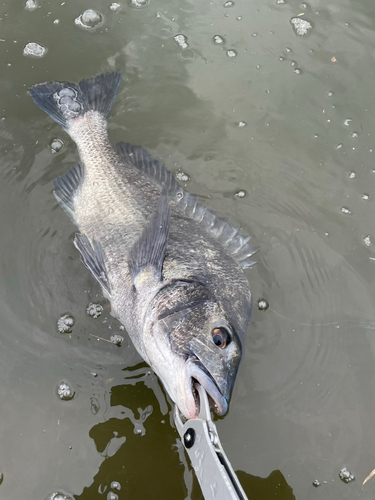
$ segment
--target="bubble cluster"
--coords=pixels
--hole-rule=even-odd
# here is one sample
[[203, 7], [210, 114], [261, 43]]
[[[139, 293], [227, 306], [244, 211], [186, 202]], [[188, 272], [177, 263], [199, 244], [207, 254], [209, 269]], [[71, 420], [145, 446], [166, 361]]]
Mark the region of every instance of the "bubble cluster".
[[341, 210], [342, 213], [345, 214], [351, 214], [351, 213], [350, 209], [346, 207], [342, 207]]
[[77, 93], [75, 89], [68, 87], [64, 87], [59, 91], [52, 95], [65, 118], [74, 118], [79, 115], [80, 111], [82, 110], [82, 106], [77, 97]]
[[121, 8], [121, 4], [115, 2], [111, 4], [109, 8], [110, 8], [111, 11], [117, 11]]
[[339, 477], [343, 482], [348, 483], [354, 480], [355, 478], [355, 477], [345, 466], [339, 473]]
[[37, 9], [38, 6], [35, 0], [27, 0], [25, 5], [25, 9], [31, 11]]
[[87, 308], [86, 311], [88, 315], [95, 319], [99, 317], [102, 314], [103, 310], [103, 306], [100, 304], [90, 303]]
[[246, 122], [242, 121], [241, 120], [238, 124], [238, 127], [242, 128], [246, 126]]
[[246, 197], [246, 191], [244, 190], [240, 190], [236, 192], [234, 196], [237, 198], [243, 199], [242, 198]]
[[185, 49], [189, 47], [189, 45], [187, 42], [187, 38], [185, 35], [181, 34], [178, 34], [173, 37], [173, 38], [176, 43], [181, 49]]
[[57, 389], [57, 393], [60, 399], [64, 401], [69, 401], [73, 399], [75, 394], [73, 390], [68, 384], [67, 382], [61, 382], [58, 387]]
[[372, 245], [372, 241], [370, 235], [366, 235], [368, 236], [365, 236], [363, 240], [366, 246], [368, 246], [368, 247]]
[[51, 152], [54, 154], [58, 153], [62, 150], [64, 146], [64, 142], [61, 140], [57, 138], [56, 138], [51, 141], [50, 146]]
[[174, 173], [176, 174], [175, 175], [176, 179], [182, 182], [188, 182], [190, 180], [190, 176], [186, 173], [182, 171], [178, 171]]
[[41, 45], [35, 42], [30, 42], [24, 47], [23, 51], [23, 55], [25, 56], [39, 58], [43, 57], [46, 53], [47, 49]]
[[120, 347], [125, 338], [118, 334], [116, 334], [112, 336], [111, 335], [110, 340], [111, 342], [119, 346]]
[[58, 332], [62, 334], [71, 333], [75, 322], [74, 317], [68, 314], [61, 315], [57, 322], [57, 326]]
[[233, 49], [231, 49], [227, 51], [226, 54], [228, 57], [233, 58], [237, 56], [237, 52]]
[[219, 45], [224, 43], [225, 41], [223, 37], [219, 35], [214, 35], [212, 40], [213, 40], [214, 43]]
[[265, 299], [259, 299], [258, 302], [258, 308], [260, 311], [264, 311], [268, 309], [269, 308], [269, 304], [267, 300]]
[[94, 30], [101, 26], [104, 20], [102, 14], [92, 9], [87, 9], [79, 16], [75, 20], [75, 24], [81, 28], [87, 30]]
[[130, 4], [132, 7], [139, 8], [143, 7], [149, 4], [149, 0], [130, 0]]
[[302, 36], [306, 35], [308, 32], [312, 27], [311, 23], [306, 20], [296, 17], [291, 19], [291, 22], [297, 35]]

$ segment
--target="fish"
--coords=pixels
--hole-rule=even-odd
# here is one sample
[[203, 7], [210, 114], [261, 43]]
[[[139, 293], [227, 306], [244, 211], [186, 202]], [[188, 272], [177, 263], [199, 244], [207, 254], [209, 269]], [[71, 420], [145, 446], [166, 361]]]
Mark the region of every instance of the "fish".
[[198, 383], [206, 390], [213, 411], [220, 415], [226, 414], [244, 348], [252, 307], [252, 294], [244, 270], [254, 264], [252, 257], [257, 250], [250, 242], [250, 237], [208, 208], [194, 195], [182, 188], [168, 169], [140, 146], [122, 142], [113, 147], [108, 137], [107, 122], [121, 83], [121, 74], [117, 71], [98, 75], [75, 84], [67, 82], [47, 82], [34, 85], [28, 89], [34, 102], [63, 128], [76, 143], [80, 159], [70, 170], [53, 181], [55, 197], [58, 203], [78, 229], [74, 242], [83, 262], [98, 282], [111, 307], [111, 314], [124, 325], [136, 349], [161, 380], [168, 394], [186, 419], [198, 417], [199, 403], [194, 385]]

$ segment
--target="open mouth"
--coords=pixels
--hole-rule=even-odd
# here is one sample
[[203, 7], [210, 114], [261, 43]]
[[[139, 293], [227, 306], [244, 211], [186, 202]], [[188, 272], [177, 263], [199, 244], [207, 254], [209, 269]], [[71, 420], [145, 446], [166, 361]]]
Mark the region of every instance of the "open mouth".
[[189, 418], [197, 418], [199, 414], [199, 397], [194, 386], [195, 383], [199, 383], [206, 391], [209, 401], [211, 409], [216, 413], [221, 416], [227, 412], [228, 406], [228, 401], [221, 393], [213, 379], [200, 364], [198, 360], [189, 359], [185, 364], [185, 403], [189, 414]]

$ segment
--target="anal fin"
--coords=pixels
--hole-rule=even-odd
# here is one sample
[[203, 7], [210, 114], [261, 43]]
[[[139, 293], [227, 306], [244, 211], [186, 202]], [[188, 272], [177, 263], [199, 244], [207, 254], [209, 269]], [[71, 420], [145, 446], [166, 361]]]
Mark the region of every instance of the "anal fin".
[[110, 294], [110, 286], [104, 260], [104, 255], [102, 247], [99, 242], [93, 240], [91, 243], [86, 235], [77, 233], [74, 240], [74, 244], [81, 254], [82, 259], [85, 265], [89, 268], [93, 275], [102, 287]]
[[75, 222], [74, 205], [74, 198], [78, 189], [84, 178], [84, 163], [78, 162], [66, 173], [54, 179], [53, 184], [55, 189], [54, 194], [59, 204], [73, 222]]

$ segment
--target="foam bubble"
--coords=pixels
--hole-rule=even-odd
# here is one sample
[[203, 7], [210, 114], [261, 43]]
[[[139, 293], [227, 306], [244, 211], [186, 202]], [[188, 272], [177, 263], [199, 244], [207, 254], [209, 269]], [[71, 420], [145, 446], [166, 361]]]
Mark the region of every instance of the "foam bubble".
[[99, 317], [102, 313], [103, 312], [103, 308], [101, 304], [90, 303], [87, 308], [86, 311], [88, 315], [95, 319]]
[[291, 22], [297, 35], [302, 36], [306, 35], [308, 32], [312, 27], [311, 23], [307, 20], [297, 17], [291, 19]]
[[79, 16], [75, 20], [75, 24], [81, 28], [87, 30], [95, 30], [103, 24], [104, 19], [102, 14], [92, 9], [87, 9]]
[[64, 145], [64, 142], [61, 140], [57, 138], [56, 138], [52, 140], [50, 144], [50, 148], [52, 153], [55, 154], [59, 152], [63, 149]]
[[61, 316], [60, 317], [57, 322], [57, 326], [58, 332], [64, 334], [73, 332], [72, 331], [72, 329], [74, 325], [75, 321], [73, 316], [69, 314], [65, 314]]
[[73, 399], [75, 394], [74, 390], [71, 388], [67, 382], [61, 382], [58, 387], [57, 389], [57, 393], [60, 399], [64, 401], [69, 401]]
[[177, 34], [179, 35], [175, 35], [173, 38], [176, 43], [180, 48], [185, 49], [189, 47], [189, 45], [187, 42], [187, 38], [186, 36], [182, 34]]
[[27, 0], [25, 5], [25, 9], [31, 11], [37, 9], [38, 6], [35, 0]]
[[23, 55], [25, 56], [39, 58], [43, 57], [46, 53], [47, 49], [41, 45], [35, 42], [30, 42], [24, 47], [23, 51]]
[[228, 57], [233, 58], [237, 56], [237, 52], [233, 49], [231, 49], [227, 51], [226, 54]]

